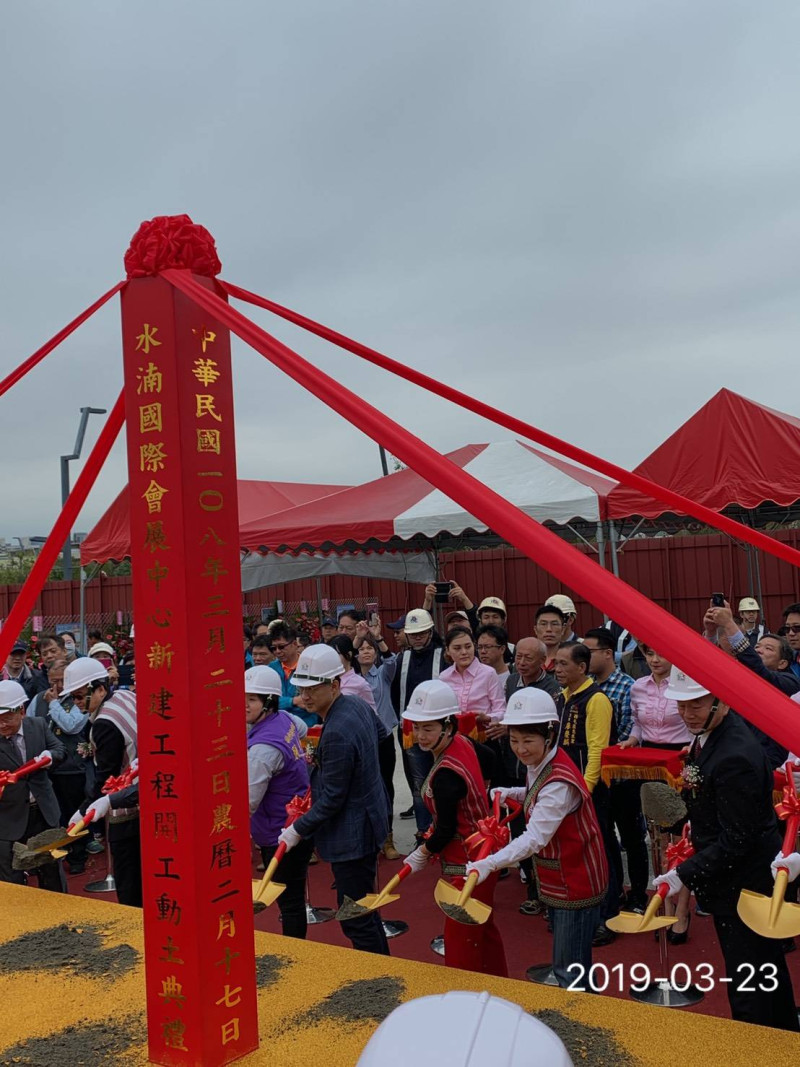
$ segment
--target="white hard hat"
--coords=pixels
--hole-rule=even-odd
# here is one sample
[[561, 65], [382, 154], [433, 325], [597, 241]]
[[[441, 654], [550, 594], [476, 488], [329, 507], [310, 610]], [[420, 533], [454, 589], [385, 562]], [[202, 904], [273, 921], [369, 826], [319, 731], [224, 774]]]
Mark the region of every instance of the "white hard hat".
[[337, 677], [344, 673], [344, 668], [339, 654], [333, 647], [323, 644], [316, 644], [307, 647], [301, 654], [294, 674], [291, 679], [293, 685], [301, 688], [314, 686]]
[[432, 617], [428, 611], [424, 609], [414, 609], [406, 615], [404, 630], [406, 634], [410, 634], [419, 633], [433, 628], [434, 624]]
[[756, 599], [752, 597], [744, 597], [739, 601], [738, 608], [738, 612], [747, 611], [760, 611], [760, 607]]
[[505, 616], [507, 616], [507, 612], [505, 604], [500, 598], [491, 596], [484, 599], [480, 604], [477, 611], [478, 617], [484, 609], [500, 612]]
[[116, 656], [116, 653], [113, 647], [109, 644], [105, 642], [96, 642], [89, 650], [87, 654], [90, 657], [94, 657], [100, 653], [106, 653], [107, 655]]
[[256, 665], [244, 672], [244, 689], [246, 694], [269, 695], [282, 696], [282, 683], [277, 671], [268, 665]]
[[563, 594], [554, 594], [545, 601], [545, 606], [555, 606], [565, 614], [576, 615], [576, 609], [574, 603], [571, 598]]
[[502, 725], [509, 726], [544, 724], [559, 721], [559, 716], [553, 698], [545, 691], [531, 687], [524, 687], [513, 694], [508, 702], [506, 711], [502, 720]]
[[29, 700], [26, 692], [20, 683], [10, 679], [0, 681], [0, 714], [13, 711], [23, 706]]
[[420, 683], [412, 692], [408, 707], [402, 714], [403, 719], [412, 722], [432, 722], [441, 720], [456, 714], [461, 710], [454, 690], [446, 683], [437, 679], [431, 679]]
[[668, 685], [664, 691], [665, 697], [679, 701], [687, 701], [699, 698], [709, 694], [709, 690], [693, 680], [677, 667], [673, 665], [670, 672]]
[[59, 695], [63, 697], [69, 695], [74, 691], [94, 681], [101, 680], [108, 680], [108, 673], [105, 667], [100, 661], [85, 656], [77, 658], [67, 665], [64, 673], [63, 688]]
[[542, 1022], [524, 1011], [520, 1006], [485, 992], [452, 991], [409, 1001], [400, 1005], [384, 1020], [373, 1034], [358, 1060], [357, 1067], [407, 1067], [410, 1062], [416, 1067], [485, 1067], [490, 1064], [500, 1067], [573, 1067], [573, 1062], [559, 1037]]

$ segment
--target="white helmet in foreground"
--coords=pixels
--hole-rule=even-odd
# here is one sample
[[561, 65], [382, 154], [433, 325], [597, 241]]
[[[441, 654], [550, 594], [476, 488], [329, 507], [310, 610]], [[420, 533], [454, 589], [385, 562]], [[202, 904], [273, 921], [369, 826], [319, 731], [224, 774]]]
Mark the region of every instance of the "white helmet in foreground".
[[558, 722], [559, 718], [555, 703], [550, 695], [542, 690], [531, 687], [525, 687], [512, 694], [508, 702], [506, 711], [502, 720], [502, 724], [507, 727], [514, 726], [544, 724]]
[[268, 665], [255, 665], [244, 672], [244, 689], [246, 694], [282, 696], [281, 680], [276, 670]]
[[709, 694], [710, 690], [704, 687], [689, 677], [674, 664], [671, 669], [668, 684], [664, 692], [665, 697], [679, 701], [688, 701], [700, 698]]
[[460, 707], [455, 692], [448, 684], [437, 679], [430, 679], [419, 684], [412, 692], [408, 707], [402, 714], [403, 719], [412, 722], [433, 722], [445, 719], [460, 712]]
[[109, 676], [107, 670], [100, 660], [84, 656], [76, 659], [67, 665], [64, 673], [63, 688], [59, 695], [65, 697], [91, 683], [100, 680], [108, 681]]
[[573, 1062], [559, 1037], [543, 1023], [527, 1013], [518, 1005], [485, 992], [481, 993], [456, 991], [421, 998], [401, 1004], [380, 1025], [371, 1038], [358, 1061], [357, 1067], [434, 1067], [542, 1067], [573, 1067]]
[[293, 686], [301, 688], [311, 687], [333, 679], [343, 674], [344, 670], [341, 659], [338, 653], [333, 647], [323, 644], [317, 644], [306, 647], [300, 656], [292, 681]]
[[9, 679], [0, 681], [0, 714], [4, 714], [11, 711], [14, 711], [24, 706], [28, 701], [28, 697], [26, 692], [22, 685], [16, 681]]

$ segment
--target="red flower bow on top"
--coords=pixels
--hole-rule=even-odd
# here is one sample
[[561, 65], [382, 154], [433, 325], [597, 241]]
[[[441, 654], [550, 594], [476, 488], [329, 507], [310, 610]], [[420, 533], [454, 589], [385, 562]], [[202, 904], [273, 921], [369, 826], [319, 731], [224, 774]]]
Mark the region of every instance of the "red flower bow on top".
[[292, 824], [297, 819], [308, 812], [311, 806], [311, 792], [310, 789], [302, 796], [296, 795], [286, 804], [287, 820], [287, 826]]
[[778, 816], [781, 820], [785, 820], [793, 816], [800, 815], [800, 800], [797, 795], [795, 788], [792, 774], [787, 775], [787, 781], [783, 789], [781, 801], [775, 805], [775, 810]]
[[132, 239], [124, 258], [127, 279], [157, 275], [166, 269], [187, 269], [198, 275], [216, 277], [222, 269], [213, 237], [205, 227], [194, 223], [187, 214], [171, 216], [158, 216], [142, 223]]

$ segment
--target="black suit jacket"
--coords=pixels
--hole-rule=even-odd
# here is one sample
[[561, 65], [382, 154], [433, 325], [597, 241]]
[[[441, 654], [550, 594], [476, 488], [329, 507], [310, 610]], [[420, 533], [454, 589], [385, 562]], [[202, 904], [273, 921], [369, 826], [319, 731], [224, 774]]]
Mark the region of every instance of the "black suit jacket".
[[[0, 799], [0, 840], [15, 841], [24, 839], [30, 811], [29, 792], [36, 800], [42, 815], [49, 826], [58, 826], [60, 821], [60, 809], [47, 770], [40, 770], [15, 784], [6, 786]], [[53, 733], [43, 718], [22, 717], [22, 728], [26, 751], [26, 763], [46, 750], [50, 751], [55, 763], [64, 758], [65, 752], [63, 744]], [[17, 749], [2, 742], [0, 746], [0, 770], [14, 771], [23, 764]]]
[[714, 914], [734, 914], [740, 892], [744, 887], [770, 896], [774, 885], [769, 866], [781, 846], [781, 835], [772, 800], [773, 775], [765, 752], [741, 718], [729, 712], [717, 728], [713, 730], [695, 760], [702, 778], [693, 798], [691, 790], [685, 791], [695, 855], [678, 867], [678, 876], [694, 891], [701, 906]]

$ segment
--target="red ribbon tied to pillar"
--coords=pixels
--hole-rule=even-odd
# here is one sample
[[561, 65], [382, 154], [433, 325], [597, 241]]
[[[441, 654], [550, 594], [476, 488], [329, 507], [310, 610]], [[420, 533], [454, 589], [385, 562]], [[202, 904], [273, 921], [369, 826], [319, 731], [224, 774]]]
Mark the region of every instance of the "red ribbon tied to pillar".
[[197, 275], [216, 277], [222, 269], [213, 237], [205, 227], [196, 223], [186, 214], [171, 216], [158, 216], [142, 223], [134, 235], [124, 258], [124, 263], [128, 279], [157, 275], [165, 269], [186, 269]]

